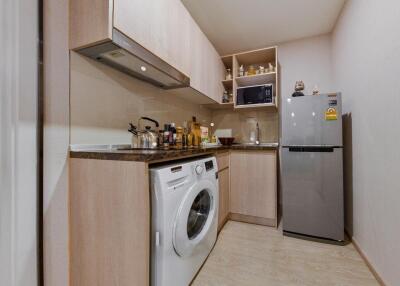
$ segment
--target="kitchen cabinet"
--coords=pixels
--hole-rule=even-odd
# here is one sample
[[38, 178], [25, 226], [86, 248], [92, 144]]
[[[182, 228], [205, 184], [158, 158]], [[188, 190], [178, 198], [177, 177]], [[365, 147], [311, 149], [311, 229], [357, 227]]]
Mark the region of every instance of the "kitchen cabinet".
[[223, 86], [221, 82], [225, 73], [225, 69], [221, 59], [215, 49], [193, 19], [180, 0], [154, 0], [150, 1], [134, 0], [70, 0], [70, 48], [76, 50], [112, 40], [112, 29], [115, 28], [186, 75], [190, 77], [190, 88], [207, 96], [211, 102], [221, 102], [223, 91]]
[[[99, 286], [117, 285], [122, 286], [149, 286], [150, 274], [151, 213], [149, 179], [149, 165], [184, 158], [176, 157], [169, 157], [152, 158], [152, 161], [136, 161], [133, 157], [131, 162], [127, 157], [141, 154], [113, 154], [108, 151], [103, 154], [72, 152], [70, 160], [69, 193], [69, 268], [70, 286], [94, 285]], [[231, 149], [229, 150], [218, 150], [214, 153], [217, 159], [219, 183], [219, 201], [218, 230], [220, 230], [228, 219], [265, 225], [276, 226], [277, 220], [276, 212], [277, 206], [277, 150], [239, 150]]]
[[149, 1], [137, 0], [114, 0], [114, 9], [113, 13], [114, 19], [114, 27], [122, 32], [129, 37], [185, 74], [190, 76], [190, 43], [189, 39], [191, 30], [190, 16], [183, 4], [178, 0], [153, 0]]
[[277, 150], [252, 151], [232, 150], [230, 160], [230, 219], [235, 220], [272, 226], [277, 226]]
[[70, 264], [70, 286], [84, 286], [88, 285], [105, 286], [115, 285], [126, 286], [149, 286], [150, 268], [150, 205], [148, 169], [146, 163], [142, 162], [70, 158], [69, 218]]
[[226, 152], [222, 153], [216, 155], [219, 172], [218, 170], [219, 188], [219, 203], [218, 226], [218, 230], [221, 230], [224, 225], [228, 219], [229, 215], [229, 204], [230, 182], [230, 176], [229, 161], [230, 153]]

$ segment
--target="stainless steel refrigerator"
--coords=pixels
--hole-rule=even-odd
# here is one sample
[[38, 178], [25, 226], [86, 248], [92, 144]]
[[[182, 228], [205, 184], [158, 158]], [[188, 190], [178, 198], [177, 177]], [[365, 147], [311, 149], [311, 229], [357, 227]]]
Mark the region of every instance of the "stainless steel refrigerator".
[[282, 208], [283, 231], [285, 235], [306, 236], [313, 238], [340, 241], [344, 240], [343, 178], [342, 123], [341, 93], [310, 95], [288, 98], [282, 103], [281, 118], [281, 162]]

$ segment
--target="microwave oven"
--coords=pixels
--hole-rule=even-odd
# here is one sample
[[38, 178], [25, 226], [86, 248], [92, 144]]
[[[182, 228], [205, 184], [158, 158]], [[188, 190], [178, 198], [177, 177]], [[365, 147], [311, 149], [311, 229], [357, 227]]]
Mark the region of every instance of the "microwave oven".
[[237, 87], [236, 105], [242, 105], [259, 104], [274, 103], [273, 88], [273, 84], [265, 84], [261, 85], [242, 87]]

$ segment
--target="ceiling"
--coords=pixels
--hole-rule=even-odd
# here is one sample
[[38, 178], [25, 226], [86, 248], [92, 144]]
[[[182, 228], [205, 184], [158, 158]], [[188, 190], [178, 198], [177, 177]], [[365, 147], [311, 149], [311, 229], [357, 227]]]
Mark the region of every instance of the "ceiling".
[[270, 46], [279, 43], [327, 33], [331, 32], [346, 0], [181, 0], [200, 27], [221, 55], [231, 54], [236, 52], [250, 50]]

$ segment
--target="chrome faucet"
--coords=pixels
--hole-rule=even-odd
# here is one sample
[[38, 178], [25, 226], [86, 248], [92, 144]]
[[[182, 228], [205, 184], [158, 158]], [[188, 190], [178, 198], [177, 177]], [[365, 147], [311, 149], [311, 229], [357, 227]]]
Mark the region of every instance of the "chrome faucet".
[[256, 128], [256, 139], [255, 144], [258, 145], [260, 144], [260, 133], [259, 124], [257, 121]]

